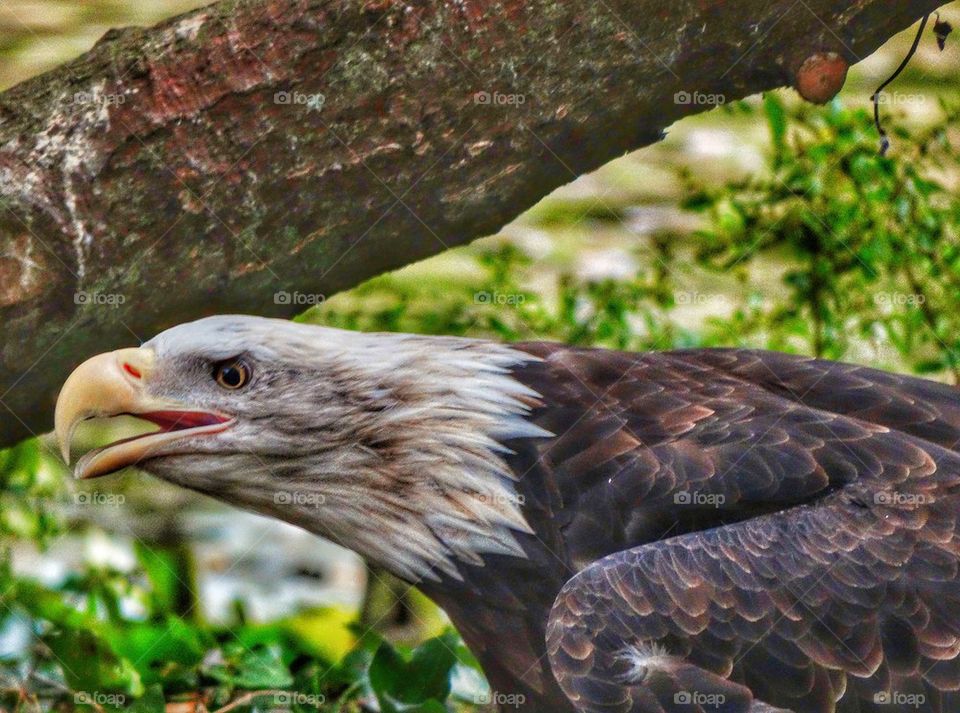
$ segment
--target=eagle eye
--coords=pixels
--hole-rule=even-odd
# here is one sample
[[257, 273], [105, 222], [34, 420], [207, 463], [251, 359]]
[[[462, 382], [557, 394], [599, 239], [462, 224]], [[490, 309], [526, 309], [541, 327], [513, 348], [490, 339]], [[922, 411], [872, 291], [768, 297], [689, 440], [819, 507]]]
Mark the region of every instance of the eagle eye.
[[241, 359], [236, 359], [218, 364], [215, 368], [214, 373], [214, 377], [217, 383], [224, 388], [231, 390], [235, 390], [244, 386], [250, 379], [250, 369], [246, 363]]

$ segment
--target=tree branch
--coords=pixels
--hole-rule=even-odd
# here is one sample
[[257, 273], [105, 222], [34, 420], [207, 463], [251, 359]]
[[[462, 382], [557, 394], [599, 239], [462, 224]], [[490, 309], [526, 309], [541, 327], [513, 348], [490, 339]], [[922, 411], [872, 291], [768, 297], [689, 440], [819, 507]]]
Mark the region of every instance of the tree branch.
[[[823, 100], [851, 64], [940, 3], [936, 0], [739, 0], [601, 0], [587, 4], [549, 0], [370, 0], [226, 0], [148, 29], [113, 30], [82, 58], [0, 94], [0, 414], [0, 445], [49, 428], [55, 393], [68, 369], [94, 352], [136, 342], [169, 325], [211, 312], [240, 311], [289, 316], [304, 307], [276, 293], [333, 293], [366, 278], [495, 231], [557, 186], [660, 137], [671, 121], [710, 107], [674, 99], [677, 92], [723, 94], [727, 101], [792, 82]], [[825, 79], [805, 75], [824, 65]]]

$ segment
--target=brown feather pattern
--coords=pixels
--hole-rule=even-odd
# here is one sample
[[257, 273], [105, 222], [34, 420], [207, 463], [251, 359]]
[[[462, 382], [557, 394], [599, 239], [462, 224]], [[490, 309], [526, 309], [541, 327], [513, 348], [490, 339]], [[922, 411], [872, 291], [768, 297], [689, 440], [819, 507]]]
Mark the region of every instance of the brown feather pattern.
[[[694, 350], [640, 355], [530, 343], [519, 347], [543, 359], [516, 370], [516, 377], [539, 394], [544, 404], [530, 418], [556, 438], [507, 443], [516, 452], [509, 460], [523, 488], [549, 496], [530, 498], [526, 514], [539, 541], [525, 541], [532, 562], [557, 570], [561, 561], [576, 574], [563, 586], [547, 619], [547, 658], [551, 672], [576, 710], [648, 713], [696, 711], [830, 713], [960, 710], [960, 543], [955, 535], [960, 483], [960, 395], [954, 387], [845, 364], [772, 353], [741, 350]], [[522, 596], [526, 616], [534, 615], [544, 596]]]

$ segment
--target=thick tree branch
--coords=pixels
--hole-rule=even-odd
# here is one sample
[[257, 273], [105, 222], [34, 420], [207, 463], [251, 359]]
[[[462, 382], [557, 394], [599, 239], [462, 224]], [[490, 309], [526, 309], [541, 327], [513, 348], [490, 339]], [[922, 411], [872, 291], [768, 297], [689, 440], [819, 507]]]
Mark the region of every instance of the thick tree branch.
[[936, 0], [738, 0], [602, 0], [585, 4], [552, 0], [427, 0], [227, 0], [151, 28], [109, 32], [88, 54], [53, 72], [20, 85], [0, 96], [0, 331], [0, 445], [49, 428], [56, 389], [70, 368], [90, 354], [148, 337], [163, 327], [210, 312], [239, 311], [288, 316], [303, 307], [274, 299], [277, 292], [332, 293], [378, 273], [494, 232], [549, 191], [623, 153], [654, 141], [676, 119], [709, 106], [674, 101], [676, 92], [723, 94], [727, 101], [791, 82], [820, 93], [819, 76], [792, 76], [804, 67], [844, 68], [940, 3]]

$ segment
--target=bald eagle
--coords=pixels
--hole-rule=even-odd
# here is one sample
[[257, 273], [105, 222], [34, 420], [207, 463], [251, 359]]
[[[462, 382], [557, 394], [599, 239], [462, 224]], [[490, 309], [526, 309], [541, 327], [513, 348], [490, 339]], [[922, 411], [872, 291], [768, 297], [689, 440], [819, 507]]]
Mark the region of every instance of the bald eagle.
[[483, 666], [503, 709], [539, 712], [727, 713], [960, 712], [960, 545], [956, 526], [960, 503], [960, 390], [946, 385], [846, 364], [769, 352], [733, 349], [630, 353], [543, 343], [504, 344], [460, 338], [360, 333], [247, 316], [219, 316], [171, 328], [141, 346], [94, 356], [69, 375], [58, 400], [54, 424], [66, 458], [74, 427], [84, 419], [130, 414], [160, 426], [157, 431], [90, 451], [76, 463], [76, 476], [90, 479], [134, 465], [165, 480], [297, 525], [344, 545], [423, 590], [445, 609]]

